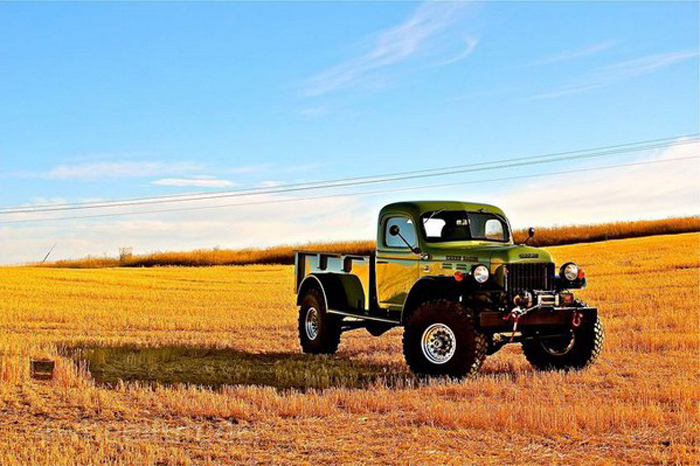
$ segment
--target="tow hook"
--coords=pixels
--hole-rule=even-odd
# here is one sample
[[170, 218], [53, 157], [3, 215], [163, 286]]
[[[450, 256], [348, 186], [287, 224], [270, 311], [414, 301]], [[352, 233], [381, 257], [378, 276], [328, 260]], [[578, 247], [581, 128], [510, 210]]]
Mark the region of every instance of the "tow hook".
[[578, 312], [574, 312], [572, 320], [572, 326], [575, 328], [580, 326], [581, 324], [582, 318], [580, 313]]

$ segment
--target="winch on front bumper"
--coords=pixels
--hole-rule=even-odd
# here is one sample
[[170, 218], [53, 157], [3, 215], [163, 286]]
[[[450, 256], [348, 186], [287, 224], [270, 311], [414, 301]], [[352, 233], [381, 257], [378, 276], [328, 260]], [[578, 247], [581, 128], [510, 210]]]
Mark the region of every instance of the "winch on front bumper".
[[523, 306], [516, 305], [511, 311], [484, 311], [479, 314], [479, 327], [496, 332], [514, 330], [514, 322], [518, 329], [543, 326], [577, 327], [584, 323], [597, 321], [597, 308], [586, 306], [582, 306], [563, 304], [563, 300], [560, 295], [543, 292], [535, 292], [533, 297]]
[[[595, 322], [597, 315], [597, 308], [589, 307], [577, 307], [553, 308], [538, 308], [520, 317], [518, 323], [518, 328], [541, 326], [574, 326], [575, 315], [578, 316], [576, 320], [580, 319], [580, 323]], [[508, 331], [512, 329], [513, 325], [512, 320], [507, 319], [509, 313], [484, 311], [479, 316], [479, 326], [490, 330], [499, 331]]]

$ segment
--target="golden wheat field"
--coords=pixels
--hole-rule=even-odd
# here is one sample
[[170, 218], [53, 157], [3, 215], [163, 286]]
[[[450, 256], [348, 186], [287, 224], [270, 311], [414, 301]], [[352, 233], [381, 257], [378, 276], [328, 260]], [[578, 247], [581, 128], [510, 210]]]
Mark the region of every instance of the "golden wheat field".
[[[598, 364], [580, 373], [539, 373], [530, 368], [514, 344], [489, 358], [477, 378], [461, 381], [417, 381], [408, 373], [402, 357], [399, 328], [377, 339], [361, 329], [344, 335], [338, 355], [330, 357], [299, 355], [291, 266], [180, 267], [83, 269], [17, 267], [0, 269], [0, 464], [129, 464], [278, 464], [301, 465], [370, 464], [541, 465], [696, 464], [700, 461], [698, 417], [699, 386], [700, 234], [690, 233], [549, 248], [558, 260], [577, 260], [586, 270], [590, 282], [583, 299], [599, 307], [606, 329], [606, 344]], [[31, 376], [30, 360], [55, 360], [54, 378], [42, 381]]]

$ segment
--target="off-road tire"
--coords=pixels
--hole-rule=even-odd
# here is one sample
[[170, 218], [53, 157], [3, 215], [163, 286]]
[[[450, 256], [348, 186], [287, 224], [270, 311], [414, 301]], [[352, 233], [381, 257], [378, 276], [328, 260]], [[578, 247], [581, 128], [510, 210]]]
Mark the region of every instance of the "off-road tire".
[[574, 344], [565, 354], [559, 355], [552, 354], [545, 349], [541, 340], [523, 340], [522, 346], [525, 357], [534, 367], [540, 370], [580, 370], [594, 363], [601, 352], [604, 340], [604, 331], [601, 320], [597, 318], [595, 322], [584, 323], [574, 330]]
[[[300, 345], [303, 353], [310, 354], [334, 354], [337, 350], [340, 342], [341, 330], [341, 318], [327, 313], [326, 304], [323, 294], [316, 288], [310, 288], [303, 297], [299, 312], [298, 325]], [[315, 338], [311, 338], [307, 332], [307, 315], [313, 307], [318, 314], [318, 330]]]
[[[406, 324], [403, 337], [403, 350], [406, 362], [413, 372], [422, 376], [438, 376], [463, 377], [472, 376], [479, 370], [485, 358], [488, 345], [485, 336], [476, 330], [473, 319], [469, 311], [456, 302], [444, 299], [425, 301], [412, 313]], [[456, 340], [454, 353], [450, 359], [443, 363], [437, 364], [427, 358], [422, 347], [422, 342], [424, 334], [429, 327], [437, 323], [446, 325], [453, 333]]]

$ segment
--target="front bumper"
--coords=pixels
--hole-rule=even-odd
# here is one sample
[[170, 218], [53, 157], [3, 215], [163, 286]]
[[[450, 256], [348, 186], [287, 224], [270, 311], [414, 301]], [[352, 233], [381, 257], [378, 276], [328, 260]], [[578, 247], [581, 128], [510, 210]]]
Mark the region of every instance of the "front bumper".
[[[531, 311], [519, 318], [518, 323], [518, 329], [546, 326], [573, 327], [574, 317], [576, 313], [580, 319], [580, 323], [595, 322], [598, 313], [597, 308], [591, 307], [541, 307]], [[479, 326], [483, 329], [496, 332], [505, 331], [513, 330], [513, 321], [508, 319], [508, 313], [486, 311], [479, 314]]]

